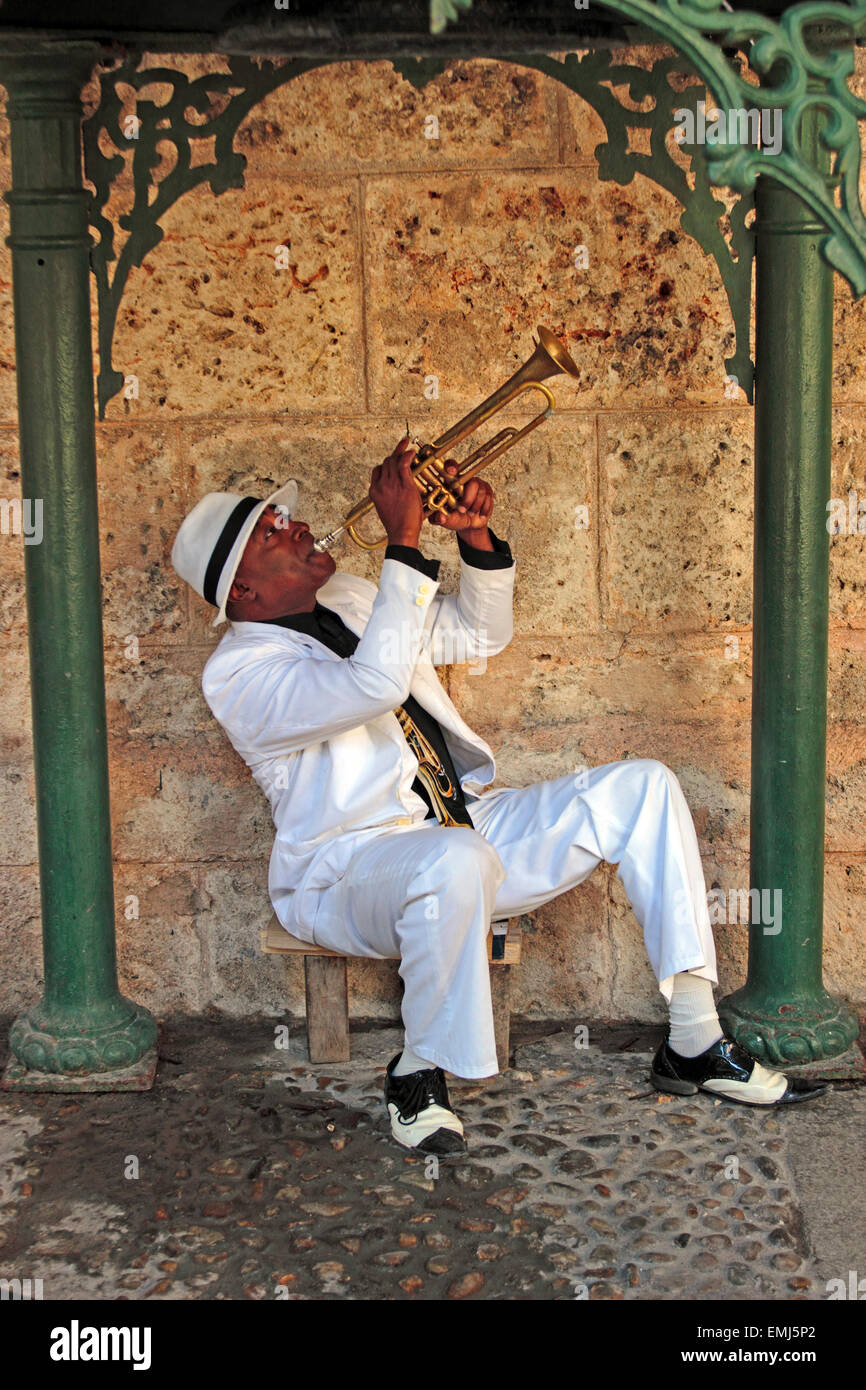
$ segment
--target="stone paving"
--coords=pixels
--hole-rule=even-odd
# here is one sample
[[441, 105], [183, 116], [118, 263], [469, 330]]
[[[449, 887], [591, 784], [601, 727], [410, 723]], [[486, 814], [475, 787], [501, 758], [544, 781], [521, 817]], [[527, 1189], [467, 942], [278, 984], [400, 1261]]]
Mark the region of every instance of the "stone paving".
[[[7, 1094], [0, 1099], [0, 1276], [42, 1278], [45, 1298], [220, 1299], [810, 1299], [827, 1297], [808, 1243], [788, 1155], [796, 1113], [752, 1110], [708, 1098], [659, 1097], [647, 1080], [654, 1032], [628, 1029], [589, 1028], [591, 1045], [581, 1048], [567, 1029], [515, 1045], [511, 1070], [485, 1082], [448, 1081], [453, 1102], [465, 1123], [471, 1153], [448, 1163], [412, 1156], [391, 1141], [382, 1098], [382, 1073], [402, 1038], [396, 1029], [353, 1030], [352, 1062], [311, 1067], [300, 1031], [275, 1048], [272, 1020], [178, 1021], [163, 1028], [158, 1081], [152, 1093], [88, 1096]], [[829, 1095], [802, 1110], [830, 1103]]]

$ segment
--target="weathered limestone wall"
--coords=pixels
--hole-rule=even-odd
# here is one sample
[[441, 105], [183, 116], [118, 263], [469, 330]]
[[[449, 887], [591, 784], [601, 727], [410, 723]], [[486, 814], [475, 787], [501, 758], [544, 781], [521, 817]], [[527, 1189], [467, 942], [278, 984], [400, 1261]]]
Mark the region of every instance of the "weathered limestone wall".
[[[339, 521], [404, 430], [441, 432], [491, 391], [530, 353], [533, 326], [543, 322], [564, 336], [581, 370], [580, 384], [553, 383], [561, 410], [529, 441], [492, 468], [496, 525], [517, 556], [516, 638], [480, 675], [455, 667], [446, 675], [453, 699], [498, 752], [498, 784], [515, 785], [630, 756], [661, 758], [677, 772], [695, 817], [709, 887], [748, 889], [753, 414], [744, 397], [726, 398], [724, 357], [733, 351], [732, 321], [715, 265], [679, 228], [679, 204], [653, 183], [600, 183], [593, 152], [605, 128], [581, 99], [529, 69], [487, 61], [456, 62], [421, 94], [384, 62], [336, 64], [297, 79], [255, 109], [235, 143], [249, 157], [245, 188], [214, 197], [205, 185], [164, 217], [164, 240], [130, 276], [115, 339], [115, 366], [139, 379], [138, 399], [114, 399], [97, 431], [118, 932], [123, 989], [159, 1013], [213, 1008], [234, 1014], [302, 1007], [302, 973], [259, 954], [259, 930], [271, 917], [266, 884], [272, 830], [268, 805], [209, 713], [200, 692], [199, 674], [215, 641], [209, 610], [176, 579], [168, 555], [182, 516], [206, 490], [269, 491], [294, 474], [302, 481], [301, 513], [320, 534]], [[827, 986], [857, 1000], [866, 997], [866, 602], [863, 536], [838, 536], [832, 543], [825, 953]], [[543, 909], [527, 927], [515, 1006], [528, 1015], [654, 1019], [663, 1013], [637, 925], [614, 869], [604, 865], [582, 886]], [[1, 1008], [14, 1010], [38, 997], [41, 954], [22, 539], [4, 534], [2, 604]], [[833, 496], [866, 495], [866, 326], [846, 284], [837, 278]], [[5, 498], [19, 495], [12, 309], [8, 292], [0, 305], [0, 438]], [[352, 1012], [396, 1016], [400, 998], [395, 962], [352, 965]], [[744, 978], [746, 926], [716, 928], [723, 991]], [[456, 542], [431, 530], [424, 549], [444, 559], [443, 589], [456, 585]], [[147, 56], [190, 73], [224, 70], [223, 60]], [[380, 562], [344, 547], [339, 565], [374, 578]], [[129, 165], [109, 211], [115, 221], [131, 203]], [[3, 118], [2, 186], [9, 188], [8, 126]], [[1, 244], [0, 277], [11, 287], [10, 251]], [[589, 247], [590, 270], [575, 269], [574, 246]], [[438, 116], [439, 141], [424, 138], [424, 119]], [[290, 269], [275, 269], [276, 246], [288, 246]], [[423, 395], [430, 374], [440, 381], [437, 402]], [[153, 86], [140, 96], [164, 101], [169, 89]], [[661, 49], [633, 54], [648, 65]]]

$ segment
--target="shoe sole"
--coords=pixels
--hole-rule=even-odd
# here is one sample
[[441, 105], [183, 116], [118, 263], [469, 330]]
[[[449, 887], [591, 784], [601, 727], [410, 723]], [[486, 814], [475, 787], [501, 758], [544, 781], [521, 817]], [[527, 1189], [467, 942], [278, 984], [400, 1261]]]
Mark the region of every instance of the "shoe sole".
[[[651, 1071], [650, 1079], [655, 1088], [661, 1092], [679, 1095], [692, 1095], [702, 1092], [713, 1097], [713, 1099], [744, 1105], [750, 1108], [781, 1108], [781, 1100], [765, 1102], [741, 1099], [721, 1094], [699, 1084], [675, 1078], [662, 1077]], [[811, 1093], [805, 1093], [796, 1100], [789, 1100], [784, 1104], [806, 1103], [826, 1093], [826, 1086]]]
[[463, 1149], [438, 1152], [423, 1149], [417, 1145], [407, 1144], [391, 1132], [390, 1138], [407, 1152], [416, 1154], [425, 1158], [435, 1158], [440, 1162], [444, 1162], [465, 1157], [468, 1151], [468, 1146], [464, 1143]]
[[697, 1094], [700, 1089], [699, 1085], [685, 1080], [663, 1077], [651, 1071], [651, 1080], [656, 1090], [679, 1095], [690, 1095]]

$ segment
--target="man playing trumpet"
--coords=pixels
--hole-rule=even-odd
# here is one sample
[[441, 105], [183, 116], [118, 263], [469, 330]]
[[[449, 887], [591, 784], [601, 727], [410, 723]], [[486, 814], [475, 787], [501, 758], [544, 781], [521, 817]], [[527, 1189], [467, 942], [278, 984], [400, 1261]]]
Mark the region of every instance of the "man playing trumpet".
[[405, 1045], [386, 1067], [385, 1097], [393, 1138], [408, 1148], [440, 1156], [465, 1150], [462, 1122], [451, 1107], [444, 1072], [470, 1079], [497, 1073], [486, 939], [491, 924], [530, 911], [584, 881], [603, 859], [615, 865], [645, 937], [646, 952], [670, 1011], [670, 1028], [653, 1061], [652, 1080], [659, 1089], [679, 1094], [707, 1093], [754, 1105], [777, 1106], [817, 1095], [822, 1090], [769, 1070], [723, 1032], [713, 1003], [716, 961], [696, 832], [680, 785], [672, 770], [654, 759], [623, 760], [518, 788], [490, 786], [496, 773], [491, 749], [463, 720], [438, 679], [436, 666], [495, 656], [511, 639], [515, 564], [509, 545], [491, 530], [494, 489], [477, 475], [466, 482], [458, 509], [428, 519], [457, 534], [461, 580], [458, 594], [439, 595], [438, 564], [418, 549], [425, 513], [412, 468], [415, 450], [406, 437], [372, 473], [369, 494], [388, 538], [378, 586], [338, 569], [328, 550], [316, 550], [308, 523], [294, 519], [298, 488], [292, 480], [266, 500], [212, 492], [184, 519], [171, 554], [177, 572], [232, 624], [204, 667], [202, 686], [208, 705], [269, 799], [276, 829], [268, 887], [276, 915], [288, 931], [306, 941], [349, 955], [400, 959]]

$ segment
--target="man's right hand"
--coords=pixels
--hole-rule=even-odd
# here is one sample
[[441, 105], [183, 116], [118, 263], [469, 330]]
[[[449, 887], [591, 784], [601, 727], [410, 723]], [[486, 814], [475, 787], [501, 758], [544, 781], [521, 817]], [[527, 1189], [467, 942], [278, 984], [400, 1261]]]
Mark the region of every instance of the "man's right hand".
[[389, 543], [417, 547], [424, 518], [424, 511], [420, 491], [412, 476], [411, 467], [417, 450], [405, 436], [390, 456], [372, 469], [369, 495], [383, 524]]

